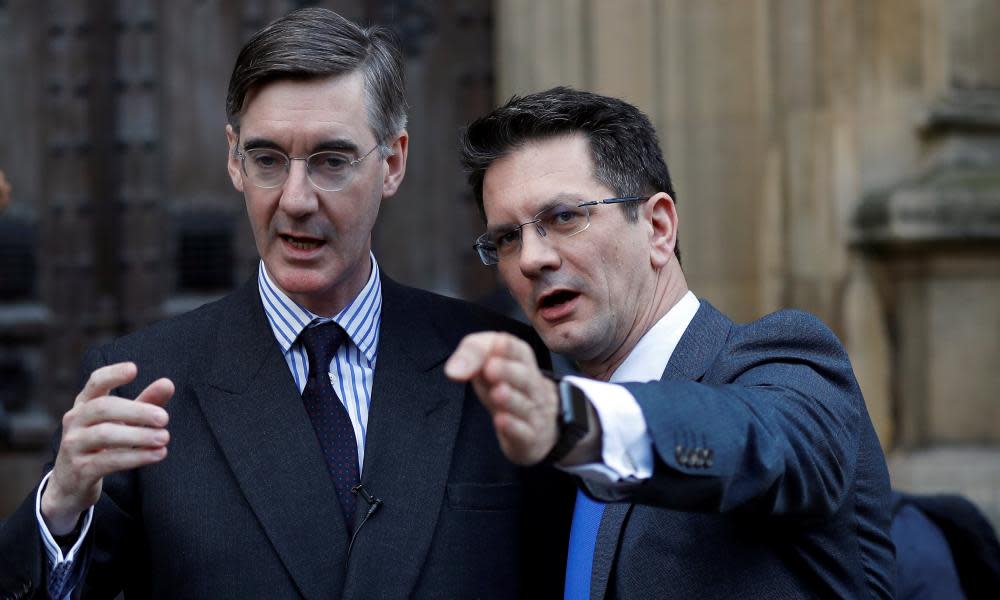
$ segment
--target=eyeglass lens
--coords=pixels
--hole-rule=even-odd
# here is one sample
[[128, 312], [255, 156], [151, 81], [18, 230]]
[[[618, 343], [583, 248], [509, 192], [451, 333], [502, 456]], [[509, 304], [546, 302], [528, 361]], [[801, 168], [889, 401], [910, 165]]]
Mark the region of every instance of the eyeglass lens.
[[326, 191], [338, 191], [347, 185], [353, 173], [353, 166], [362, 159], [353, 162], [350, 156], [339, 152], [331, 151], [318, 152], [304, 159], [292, 159], [280, 151], [267, 148], [255, 148], [245, 152], [243, 164], [246, 173], [254, 185], [264, 188], [272, 188], [281, 186], [287, 178], [291, 160], [305, 160], [308, 179], [317, 187]]
[[559, 204], [540, 212], [531, 220], [516, 227], [485, 234], [478, 239], [476, 247], [484, 264], [497, 264], [501, 255], [505, 255], [519, 248], [525, 227], [534, 226], [539, 236], [546, 237], [551, 233], [559, 237], [568, 237], [586, 229], [589, 223], [589, 212], [586, 206], [578, 206]]

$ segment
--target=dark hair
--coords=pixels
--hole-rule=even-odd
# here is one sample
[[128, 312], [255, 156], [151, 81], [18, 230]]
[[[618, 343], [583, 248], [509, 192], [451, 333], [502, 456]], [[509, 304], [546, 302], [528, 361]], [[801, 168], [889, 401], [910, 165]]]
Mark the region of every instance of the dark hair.
[[248, 95], [256, 88], [279, 79], [314, 79], [361, 71], [363, 75], [369, 123], [379, 143], [384, 143], [406, 127], [406, 101], [401, 49], [396, 34], [381, 25], [363, 28], [332, 11], [320, 8], [304, 8], [289, 13], [274, 21], [252, 36], [239, 53], [229, 84], [226, 103], [227, 119], [234, 130], [239, 131], [239, 119]]
[[[480, 213], [485, 218], [483, 203], [483, 183], [486, 171], [492, 163], [529, 142], [562, 135], [581, 133], [588, 139], [597, 179], [620, 196], [647, 196], [663, 191], [677, 201], [667, 166], [662, 156], [655, 130], [647, 117], [635, 107], [619, 99], [564, 87], [555, 88], [524, 96], [514, 96], [503, 105], [471, 123], [461, 135], [462, 162], [467, 171]], [[639, 203], [628, 202], [621, 205], [628, 220], [634, 223], [638, 218]], [[676, 257], [680, 258], [679, 244], [675, 249]]]

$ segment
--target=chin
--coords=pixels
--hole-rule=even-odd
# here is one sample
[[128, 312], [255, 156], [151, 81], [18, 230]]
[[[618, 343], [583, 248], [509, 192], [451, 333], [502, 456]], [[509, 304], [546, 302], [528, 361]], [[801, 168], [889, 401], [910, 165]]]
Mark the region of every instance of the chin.
[[603, 334], [594, 329], [577, 322], [575, 323], [562, 323], [553, 327], [543, 328], [535, 327], [537, 331], [548, 349], [555, 353], [561, 354], [575, 361], [584, 361], [591, 360], [602, 353], [610, 342], [610, 335]]
[[330, 287], [329, 278], [322, 273], [309, 269], [298, 269], [283, 267], [278, 270], [278, 274], [272, 274], [272, 278], [286, 293], [295, 294], [304, 294], [317, 293]]
[[579, 348], [579, 342], [565, 332], [559, 332], [553, 329], [543, 329], [536, 327], [536, 328], [545, 345], [550, 351], [570, 357], [575, 359]]

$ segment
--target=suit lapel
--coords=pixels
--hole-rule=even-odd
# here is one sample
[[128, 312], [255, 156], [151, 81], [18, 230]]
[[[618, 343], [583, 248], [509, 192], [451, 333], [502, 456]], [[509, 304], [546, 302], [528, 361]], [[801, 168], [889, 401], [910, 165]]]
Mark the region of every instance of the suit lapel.
[[725, 344], [732, 322], [703, 298], [699, 308], [675, 349], [663, 373], [662, 380], [700, 381]]
[[[668, 361], [661, 380], [700, 381], [725, 343], [732, 322], [705, 300], [701, 299], [699, 308]], [[621, 502], [607, 504], [599, 528], [592, 568], [591, 600], [600, 600], [606, 596], [610, 573], [615, 561], [625, 521], [634, 504]]]
[[[437, 322], [448, 318], [435, 303], [421, 302], [426, 296], [416, 294], [383, 277], [383, 306], [376, 368], [368, 425], [362, 482], [369, 492], [385, 502], [359, 532], [350, 556], [345, 597], [362, 597], [376, 589], [385, 597], [404, 597], [411, 594], [430, 546], [443, 500], [454, 445], [461, 417], [465, 386], [447, 380], [441, 367], [455, 345], [442, 337]], [[359, 499], [358, 512], [363, 515], [368, 507]]]
[[633, 506], [631, 503], [617, 502], [607, 504], [603, 513], [597, 536], [592, 567], [590, 594], [591, 600], [600, 600], [605, 598], [610, 574], [616, 554], [624, 522]]
[[310, 598], [334, 597], [342, 587], [343, 569], [341, 565], [346, 559], [347, 535], [343, 517], [317, 441], [288, 368], [264, 314], [254, 280], [239, 291], [229, 306], [219, 330], [213, 363], [206, 366], [204, 380], [193, 385], [201, 409], [245, 497], [303, 596]]

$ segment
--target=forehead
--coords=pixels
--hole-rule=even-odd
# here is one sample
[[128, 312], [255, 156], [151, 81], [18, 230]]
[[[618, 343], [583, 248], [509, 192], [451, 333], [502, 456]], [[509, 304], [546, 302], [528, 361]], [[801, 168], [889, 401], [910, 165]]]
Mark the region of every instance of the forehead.
[[324, 78], [303, 80], [281, 79], [266, 84], [256, 89], [249, 95], [240, 119], [240, 136], [270, 139], [284, 146], [325, 140], [332, 137], [352, 139], [362, 143], [374, 142], [374, 136], [368, 124], [363, 76], [358, 72]]
[[602, 198], [612, 195], [609, 189], [596, 178], [588, 140], [583, 134], [571, 134], [528, 142], [492, 163], [485, 173], [483, 185], [483, 202], [488, 224], [516, 221], [531, 215], [556, 199], [564, 201], [568, 198], [584, 200]]

